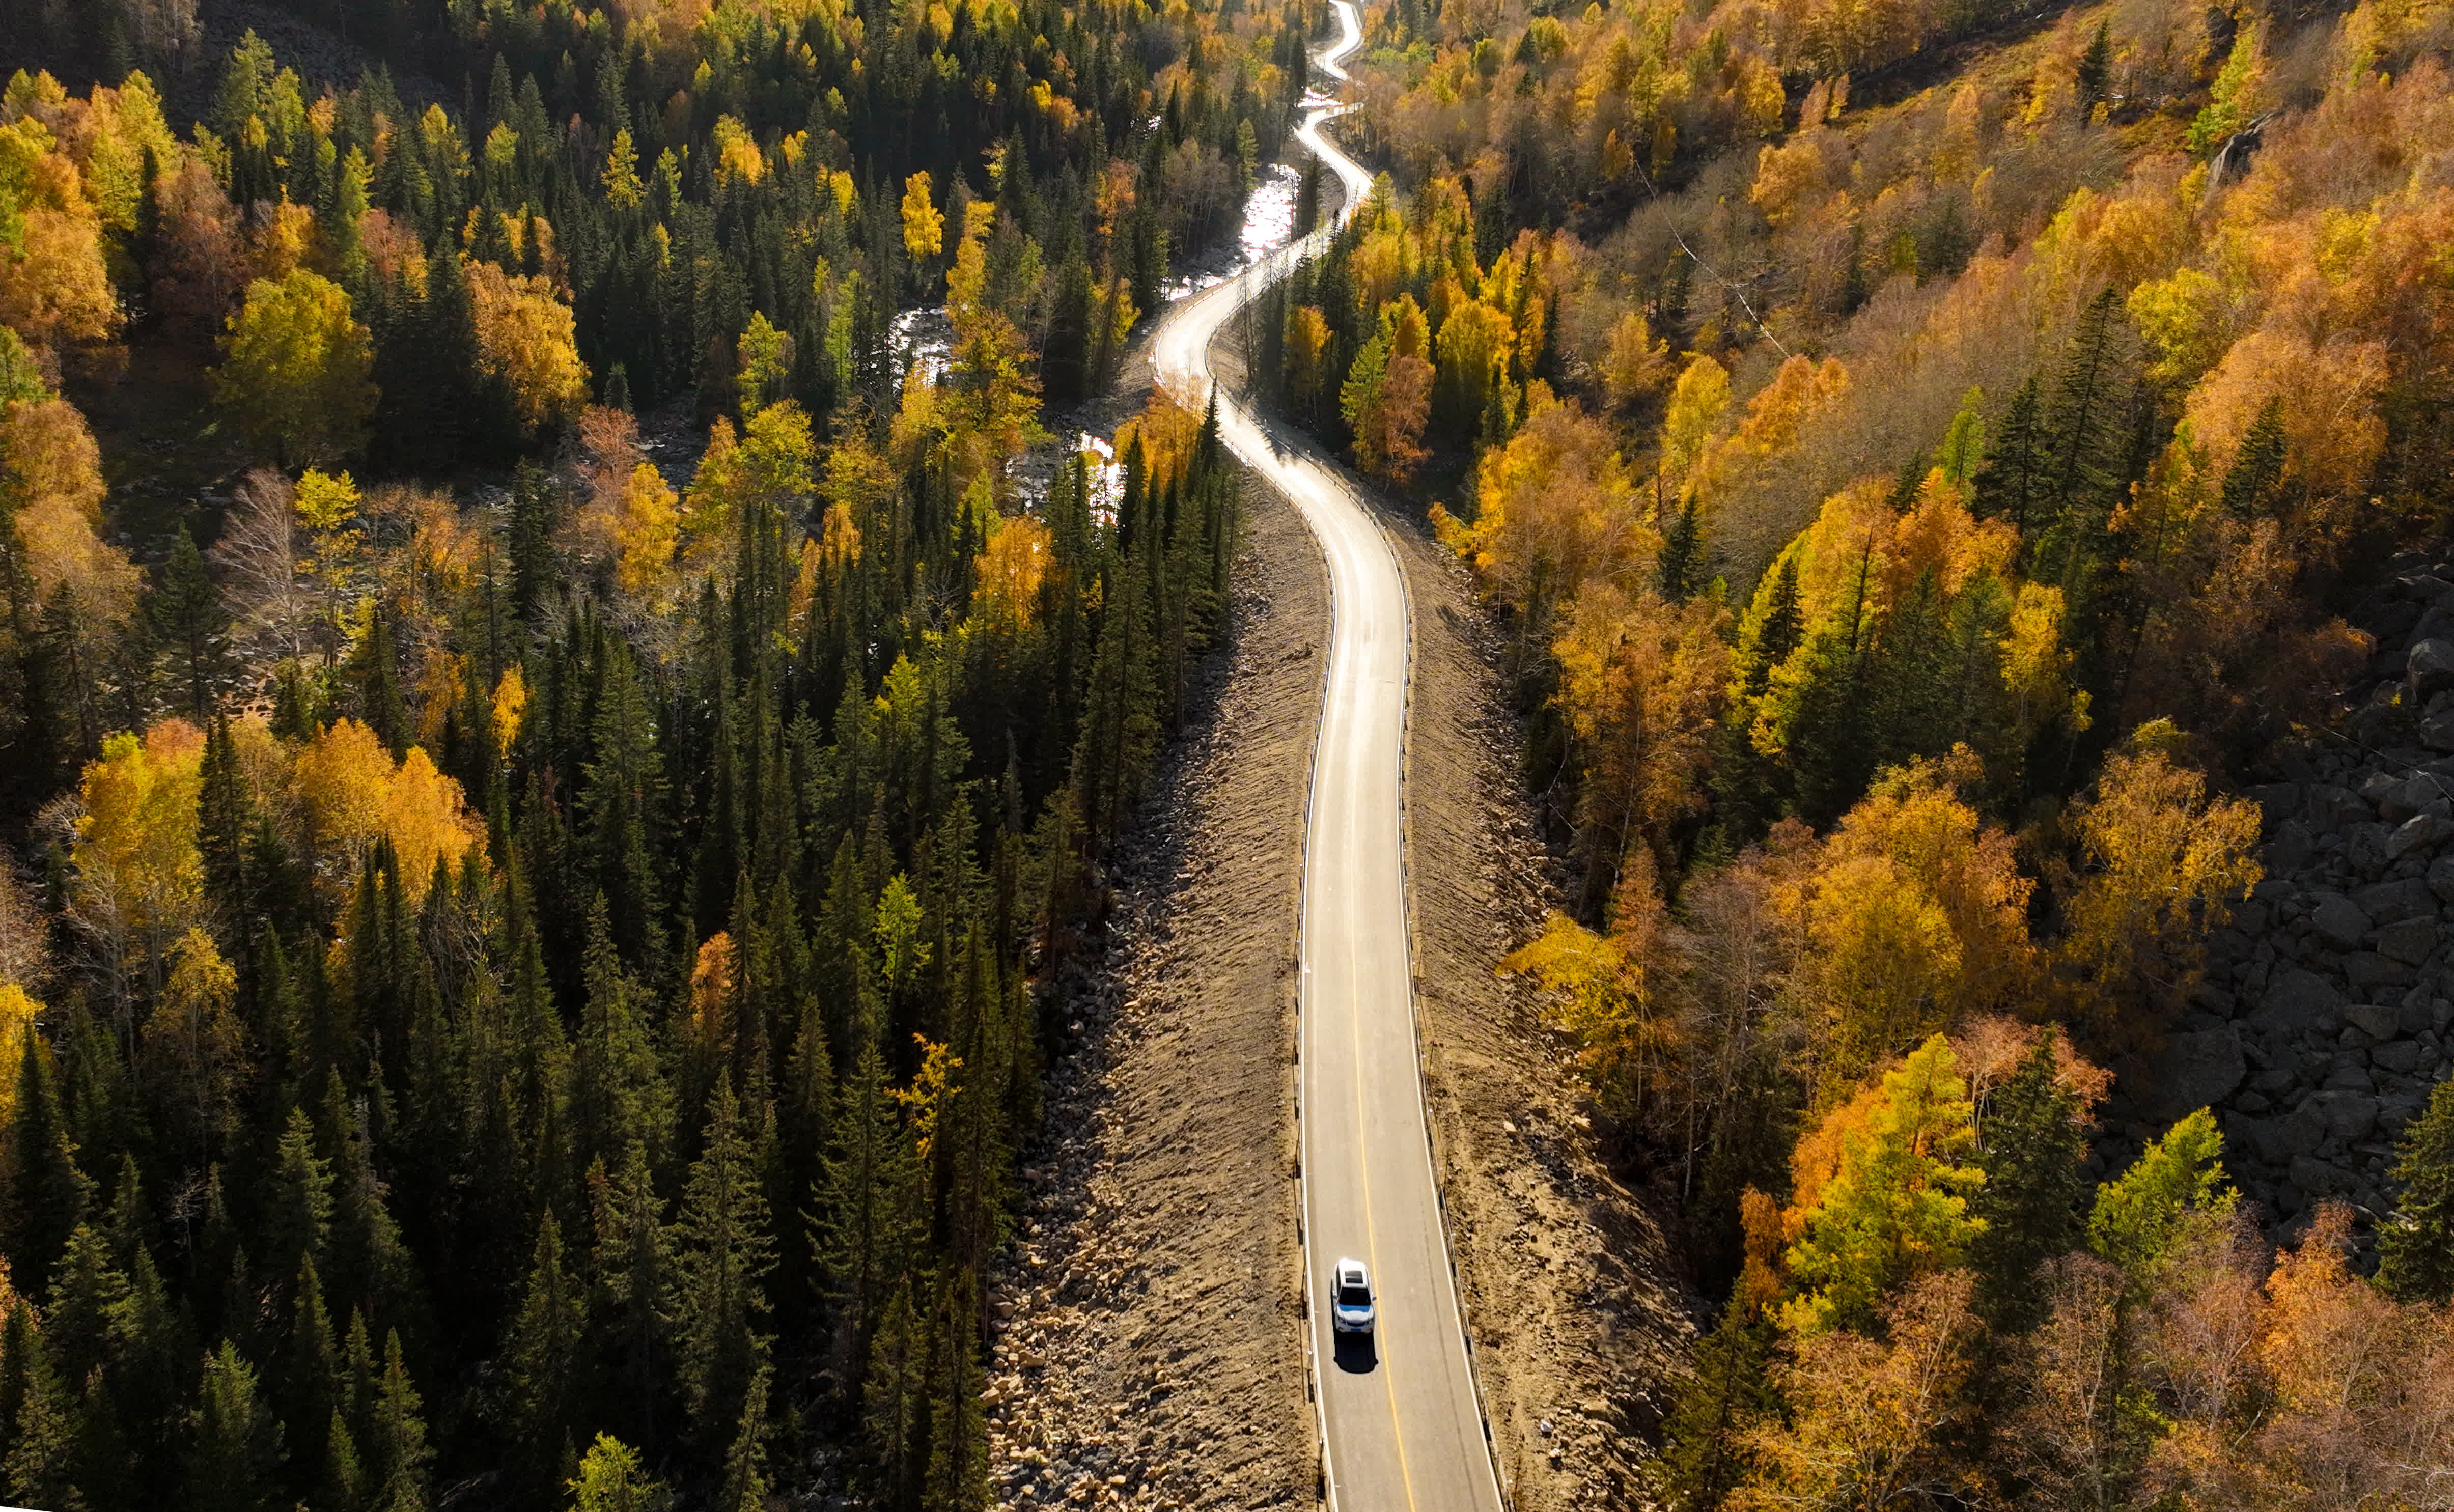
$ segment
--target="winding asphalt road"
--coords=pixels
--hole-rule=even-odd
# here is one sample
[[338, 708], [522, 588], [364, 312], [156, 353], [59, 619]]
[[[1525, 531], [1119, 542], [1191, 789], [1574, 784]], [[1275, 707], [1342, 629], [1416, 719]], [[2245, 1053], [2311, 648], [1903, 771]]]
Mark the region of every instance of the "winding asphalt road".
[[[1217, 393], [1221, 435], [1232, 451], [1292, 498], [1322, 546], [1332, 582], [1330, 652], [1308, 803], [1301, 924], [1300, 1126], [1309, 1308], [1331, 1509], [1335, 1512], [1495, 1512], [1503, 1504], [1481, 1418], [1431, 1159], [1416, 1038], [1402, 816], [1411, 609], [1394, 548], [1343, 473], [1299, 433], [1260, 417], [1222, 389]], [[1325, 230], [1179, 306], [1155, 338], [1153, 358], [1160, 381], [1197, 407], [1212, 387], [1207, 349], [1219, 329], [1274, 279], [1326, 240]], [[1343, 1256], [1370, 1265], [1380, 1311], [1375, 1335], [1335, 1337], [1328, 1319], [1331, 1267]], [[1320, 134], [1341, 107], [1322, 100], [1310, 110], [1298, 137], [1339, 176], [1343, 220], [1363, 197], [1371, 177]], [[1344, 35], [1316, 60], [1320, 71], [1343, 82], [1339, 62], [1362, 41], [1350, 0], [1333, 0]]]

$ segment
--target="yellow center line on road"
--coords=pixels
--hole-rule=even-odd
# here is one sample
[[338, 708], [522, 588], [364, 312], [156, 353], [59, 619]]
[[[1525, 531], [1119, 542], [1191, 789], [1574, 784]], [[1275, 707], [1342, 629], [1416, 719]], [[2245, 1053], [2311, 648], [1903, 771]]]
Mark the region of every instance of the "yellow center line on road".
[[[1348, 902], [1349, 1016], [1357, 1114], [1357, 1156], [1366, 1233], [1366, 1249], [1372, 1273], [1383, 1277], [1382, 1292], [1386, 1293], [1385, 1275], [1378, 1260], [1370, 1179], [1369, 1139], [1364, 1131], [1364, 1090], [1358, 954], [1351, 942], [1362, 937], [1353, 913], [1356, 889], [1350, 880]], [[1372, 1345], [1382, 1379], [1408, 1510], [1418, 1512], [1402, 1425], [1394, 1389], [1394, 1367], [1382, 1345], [1388, 1332], [1380, 1326], [1379, 1306], [1376, 1300]]]

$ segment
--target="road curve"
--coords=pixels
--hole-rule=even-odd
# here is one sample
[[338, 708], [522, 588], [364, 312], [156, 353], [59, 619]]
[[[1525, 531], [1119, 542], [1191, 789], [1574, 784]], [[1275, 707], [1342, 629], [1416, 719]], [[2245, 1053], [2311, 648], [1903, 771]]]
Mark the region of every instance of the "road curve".
[[[1331, 1512], [1499, 1512], [1503, 1502], [1482, 1422], [1431, 1159], [1416, 1037], [1403, 837], [1404, 740], [1411, 646], [1410, 606], [1394, 548], [1343, 473], [1299, 433], [1261, 418], [1223, 390], [1217, 393], [1221, 435], [1232, 452], [1292, 497], [1322, 547], [1332, 582], [1330, 651], [1308, 802], [1299, 961], [1301, 976], [1299, 1106], [1308, 1306]], [[1152, 354], [1159, 381], [1196, 406], [1211, 392], [1210, 340], [1254, 296], [1328, 237], [1325, 230], [1179, 306], [1157, 334]], [[1378, 1329], [1359, 1341], [1334, 1336], [1327, 1314], [1331, 1266], [1343, 1256], [1367, 1261], [1379, 1298]], [[1320, 134], [1341, 107], [1324, 101], [1309, 111], [1298, 137], [1339, 176], [1344, 221], [1367, 192], [1371, 177]], [[1333, 0], [1344, 35], [1316, 60], [1321, 72], [1344, 81], [1339, 63], [1362, 39], [1350, 0]]]

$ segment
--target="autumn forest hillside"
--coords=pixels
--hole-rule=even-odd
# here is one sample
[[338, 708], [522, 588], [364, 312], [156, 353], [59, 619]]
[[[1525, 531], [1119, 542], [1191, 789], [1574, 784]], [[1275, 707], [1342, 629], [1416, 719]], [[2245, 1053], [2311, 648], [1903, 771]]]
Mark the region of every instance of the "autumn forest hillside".
[[[2429, 3], [2001, 5], [1747, 0], [1574, 7], [1393, 0], [1374, 7], [1354, 135], [1386, 171], [1368, 202], [1245, 337], [1266, 396], [1431, 520], [1499, 616], [1528, 735], [1522, 763], [1571, 878], [1564, 908], [1507, 963], [1546, 1002], [1625, 1166], [1680, 1214], [1705, 1324], [1649, 1491], [1681, 1507], [2419, 1506], [2454, 1465], [2454, 1119], [2441, 958], [2424, 948], [2352, 1007], [2378, 1034], [2326, 1018], [2286, 1061], [2230, 966], [2299, 953], [2287, 900], [2426, 871], [2431, 850], [2266, 847], [2262, 803], [2350, 768], [2429, 783], [2428, 684], [2403, 679], [2414, 609], [2378, 635], [2378, 607], [2445, 554], [2454, 348], [2454, 12]], [[2245, 1044], [2265, 1103], [2354, 1099], [2376, 1119], [2298, 1160], [2156, 1079], [2188, 1048], [2233, 1047], [2217, 1092], [2242, 1084]]]
[[197, 0], [42, 0], [10, 10], [0, 131], [0, 1499], [44, 1508], [767, 1507], [827, 1493], [899, 1509], [985, 1505], [986, 1268], [1015, 1220], [1016, 1156], [1037, 1133], [1042, 1013], [1107, 897], [1102, 869], [1226, 603], [1238, 508], [1213, 428], [1162, 401], [1134, 424], [1116, 489], [1049, 438], [1041, 410], [1104, 390], [1180, 259], [1232, 232], [1305, 87], [1307, 10], [1133, 4], [357, 0], [263, 10], [265, 34]]

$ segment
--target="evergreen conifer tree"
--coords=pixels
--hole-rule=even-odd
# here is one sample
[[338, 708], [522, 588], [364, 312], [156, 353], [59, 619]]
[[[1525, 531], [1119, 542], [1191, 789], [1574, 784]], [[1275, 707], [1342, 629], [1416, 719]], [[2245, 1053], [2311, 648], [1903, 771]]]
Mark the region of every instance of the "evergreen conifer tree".
[[550, 1210], [540, 1222], [524, 1293], [503, 1341], [504, 1393], [496, 1415], [519, 1466], [532, 1484], [551, 1490], [564, 1459], [569, 1454], [586, 1324], [585, 1298], [575, 1279], [564, 1268], [560, 1229]]
[[983, 1512], [990, 1504], [986, 1427], [980, 1399], [982, 1377], [979, 1360], [976, 1284], [969, 1270], [958, 1270], [940, 1287], [939, 1315], [934, 1332], [929, 1460], [924, 1496], [927, 1506], [946, 1512]]
[[407, 1369], [398, 1330], [387, 1333], [383, 1369], [368, 1413], [370, 1427], [362, 1451], [363, 1482], [371, 1512], [425, 1512], [430, 1504], [428, 1475], [432, 1455], [422, 1412], [422, 1401]]
[[[1702, 530], [1698, 501], [1691, 493], [1664, 532], [1662, 548], [1657, 560], [1657, 586], [1663, 597], [1675, 603], [1683, 603], [1702, 585], [1697, 580], [1702, 570]], [[1791, 581], [1795, 582], [1793, 568]]]
[[643, 1011], [644, 993], [624, 969], [616, 952], [606, 901], [600, 894], [590, 912], [584, 962], [586, 997], [573, 1059], [572, 1117], [578, 1157], [617, 1166], [625, 1151], [636, 1146], [652, 1159], [671, 1146], [672, 1099]]
[[2055, 1029], [2044, 1030], [2012, 1077], [1990, 1094], [1979, 1132], [1978, 1164], [1987, 1179], [1970, 1198], [1971, 1210], [1986, 1226], [1972, 1241], [1968, 1257], [1980, 1279], [1975, 1305], [2000, 1331], [2019, 1332], [2041, 1317], [2045, 1294], [2038, 1276], [2044, 1263], [2074, 1249], [2081, 1242], [2080, 1205], [2084, 1184], [2080, 1164], [2085, 1154], [2078, 1099], [2060, 1084], [2056, 1077]]
[[760, 1176], [741, 1125], [739, 1106], [729, 1081], [719, 1081], [713, 1099], [703, 1153], [688, 1174], [676, 1227], [670, 1314], [674, 1320], [676, 1373], [698, 1436], [711, 1444], [735, 1426], [752, 1380], [765, 1365], [772, 1339], [759, 1328], [770, 1311], [763, 1282], [774, 1265], [774, 1244]]
[[2098, 103], [2107, 100], [2112, 73], [2113, 50], [2109, 33], [2109, 21], [2102, 19], [2081, 59], [2076, 71], [2077, 108], [2082, 117], [2086, 117]]
[[292, 1305], [292, 1323], [286, 1370], [286, 1388], [281, 1395], [282, 1420], [287, 1425], [292, 1480], [312, 1495], [335, 1450], [329, 1438], [341, 1403], [340, 1347], [312, 1259], [302, 1260]]
[[2392, 1221], [2380, 1227], [2380, 1283], [2396, 1297], [2442, 1305], [2454, 1299], [2454, 1080], [2439, 1080], [2424, 1114], [2404, 1127], [2391, 1173], [2397, 1191]]
[[2271, 395], [2262, 404], [2223, 481], [2220, 499], [2225, 510], [2239, 519], [2247, 520], [2274, 511], [2287, 460], [2287, 444], [2283, 425], [2281, 395]]
[[147, 606], [155, 638], [172, 653], [184, 706], [200, 719], [212, 708], [212, 685], [227, 662], [225, 637], [231, 618], [189, 531], [183, 524], [165, 564], [157, 571]]
[[201, 769], [197, 839], [207, 893], [224, 912], [225, 934], [235, 945], [239, 960], [248, 962], [257, 939], [251, 877], [250, 842], [258, 824], [253, 796], [240, 764], [227, 717], [217, 716], [210, 728]]
[[839, 1349], [857, 1351], [875, 1324], [895, 1277], [903, 1271], [916, 1203], [916, 1161], [888, 1092], [883, 1060], [873, 1035], [866, 1037], [844, 1084], [811, 1221], [817, 1238], [819, 1270], [835, 1308]]
[[91, 1184], [79, 1168], [64, 1119], [50, 1062], [35, 1034], [24, 1036], [13, 1113], [6, 1147], [7, 1202], [0, 1210], [0, 1227], [11, 1274], [31, 1293], [38, 1296], [91, 1201]]
[[2032, 530], [2042, 527], [2049, 490], [2049, 458], [2039, 379], [2032, 373], [2015, 393], [2000, 422], [1995, 427], [1975, 478], [1974, 511], [1984, 517], [2007, 519], [2025, 540]]
[[604, 892], [611, 936], [626, 961], [651, 972], [662, 959], [664, 893], [655, 857], [660, 834], [665, 789], [662, 756], [656, 744], [654, 723], [629, 653], [617, 643], [607, 659], [593, 723], [593, 758], [584, 765], [580, 804], [585, 837], [598, 885]]
[[590, 1185], [593, 1199], [594, 1251], [593, 1264], [598, 1300], [591, 1314], [599, 1320], [603, 1351], [626, 1388], [615, 1408], [634, 1418], [642, 1443], [654, 1441], [655, 1409], [662, 1387], [669, 1317], [666, 1310], [672, 1273], [672, 1243], [644, 1148], [634, 1142], [623, 1155], [618, 1174], [609, 1177], [601, 1163], [591, 1170]]
[[274, 1166], [265, 1204], [258, 1254], [272, 1277], [298, 1276], [309, 1262], [322, 1257], [331, 1227], [333, 1205], [331, 1163], [317, 1154], [313, 1128], [303, 1109], [293, 1108], [275, 1150]]
[[762, 1363], [753, 1376], [743, 1398], [739, 1421], [725, 1457], [723, 1480], [715, 1506], [717, 1512], [765, 1512], [769, 1482], [765, 1472], [766, 1421], [772, 1372]]
[[861, 1394], [863, 1438], [875, 1480], [877, 1502], [894, 1512], [911, 1512], [919, 1505], [925, 1424], [927, 1356], [924, 1321], [914, 1302], [914, 1279], [907, 1273], [898, 1278], [885, 1304], [868, 1351]]
[[206, 1360], [191, 1423], [191, 1445], [189, 1455], [183, 1505], [197, 1512], [268, 1512], [275, 1503], [275, 1478], [282, 1456], [281, 1425], [258, 1394], [255, 1371], [227, 1340]]

